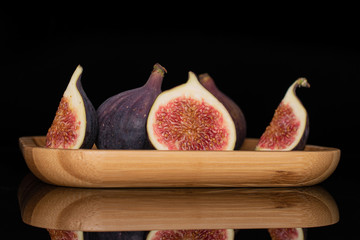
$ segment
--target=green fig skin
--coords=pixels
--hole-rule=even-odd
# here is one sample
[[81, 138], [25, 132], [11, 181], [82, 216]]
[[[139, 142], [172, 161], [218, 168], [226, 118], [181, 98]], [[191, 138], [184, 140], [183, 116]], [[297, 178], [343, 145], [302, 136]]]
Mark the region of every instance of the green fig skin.
[[202, 85], [211, 93], [223, 104], [230, 114], [234, 122], [236, 130], [236, 135], [237, 137], [234, 149], [237, 150], [241, 147], [246, 137], [247, 128], [245, 116], [239, 106], [229, 97], [219, 90], [215, 83], [215, 82], [211, 76], [207, 73], [204, 73], [199, 75], [199, 80]]
[[99, 130], [96, 145], [98, 149], [151, 149], [153, 148], [148, 138], [146, 128], [147, 117], [151, 107], [156, 98], [161, 92], [161, 86], [166, 69], [159, 64], [155, 64], [152, 72], [146, 83], [141, 87], [125, 91], [109, 98], [102, 103], [97, 110], [97, 115], [99, 126]]

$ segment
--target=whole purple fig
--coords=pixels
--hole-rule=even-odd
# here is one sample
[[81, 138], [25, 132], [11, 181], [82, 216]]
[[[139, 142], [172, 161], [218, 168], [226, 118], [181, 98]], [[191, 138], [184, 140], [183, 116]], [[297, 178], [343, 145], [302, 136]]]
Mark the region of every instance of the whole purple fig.
[[125, 91], [109, 98], [102, 103], [97, 110], [97, 114], [99, 127], [98, 137], [96, 143], [97, 148], [102, 149], [148, 149], [152, 147], [148, 139], [146, 128], [147, 117], [150, 109], [157, 96], [161, 93], [161, 88], [164, 75], [167, 70], [158, 63], [154, 65], [152, 73], [146, 83], [141, 87]]

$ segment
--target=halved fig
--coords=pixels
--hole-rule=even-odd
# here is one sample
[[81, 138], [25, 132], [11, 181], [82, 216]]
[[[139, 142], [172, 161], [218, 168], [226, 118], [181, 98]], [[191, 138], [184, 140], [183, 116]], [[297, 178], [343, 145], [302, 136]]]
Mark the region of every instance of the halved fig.
[[207, 73], [204, 73], [199, 75], [199, 80], [202, 85], [210, 92], [223, 104], [230, 114], [234, 122], [236, 130], [236, 134], [237, 138], [234, 149], [240, 149], [240, 148], [244, 141], [246, 136], [246, 130], [247, 130], [245, 117], [242, 111], [238, 105], [229, 97], [219, 90], [215, 83], [214, 79]]
[[47, 229], [48, 232], [51, 240], [84, 240], [83, 236], [83, 232], [81, 231], [60, 230], [49, 229]]
[[98, 128], [95, 108], [94, 107], [84, 91], [81, 83], [81, 79], [83, 68], [79, 65], [74, 72], [59, 104], [56, 114], [51, 126], [48, 131], [46, 137], [46, 147], [51, 148], [80, 149], [78, 148], [91, 148], [95, 141]]
[[271, 228], [273, 229], [268, 229], [268, 231], [270, 235], [272, 240], [304, 240], [305, 238], [304, 232], [302, 228]]
[[262, 135], [256, 147], [256, 150], [276, 150], [281, 151], [300, 150], [304, 149], [308, 138], [309, 130], [309, 120], [307, 111], [297, 96], [295, 91], [299, 87], [311, 87], [306, 78], [299, 78], [290, 86], [281, 102], [277, 108], [271, 121]]
[[147, 237], [146, 240], [160, 240], [164, 239], [179, 240], [230, 240], [234, 239], [234, 230], [232, 229], [216, 229], [210, 230], [206, 229], [204, 230], [156, 230], [150, 231], [150, 232]]
[[163, 150], [233, 150], [236, 142], [236, 131], [234, 123], [230, 114], [220, 101], [200, 84], [196, 76], [193, 72], [189, 72], [189, 77], [187, 82], [178, 86], [163, 92], [157, 97], [149, 113], [147, 124], [147, 133], [152, 144], [156, 149]]

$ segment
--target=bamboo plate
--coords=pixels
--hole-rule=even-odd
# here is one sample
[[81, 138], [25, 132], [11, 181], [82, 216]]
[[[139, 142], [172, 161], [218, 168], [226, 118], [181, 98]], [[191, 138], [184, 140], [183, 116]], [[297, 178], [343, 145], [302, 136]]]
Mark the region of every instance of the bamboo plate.
[[44, 147], [45, 137], [23, 137], [19, 139], [20, 147], [27, 165], [33, 174], [44, 182], [61, 186], [82, 187], [210, 187], [274, 187], [297, 186], [308, 186], [320, 183], [330, 176], [336, 168], [340, 159], [340, 149], [307, 145], [304, 151], [290, 151], [286, 152], [274, 151], [253, 151], [258, 139], [246, 139], [241, 149], [236, 151], [171, 151], [149, 150], [114, 150], [80, 149], [76, 150], [62, 149], [50, 149]]
[[24, 178], [20, 185], [18, 195], [20, 209], [23, 222], [32, 226], [50, 229], [106, 232], [111, 231], [139, 231], [185, 229], [253, 229], [276, 228], [288, 228], [299, 227], [304, 228], [325, 226], [334, 224], [339, 221], [339, 213], [337, 205], [334, 199], [325, 189], [318, 186], [291, 188], [152, 188], [140, 188], [132, 189], [124, 188], [96, 189], [60, 187], [43, 183], [31, 174]]

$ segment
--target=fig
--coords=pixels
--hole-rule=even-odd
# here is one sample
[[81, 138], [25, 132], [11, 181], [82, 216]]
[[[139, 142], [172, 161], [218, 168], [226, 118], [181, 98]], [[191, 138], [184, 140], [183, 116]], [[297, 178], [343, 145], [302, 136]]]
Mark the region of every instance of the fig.
[[78, 65], [72, 76], [64, 93], [63, 94], [51, 126], [48, 131], [46, 137], [46, 147], [51, 148], [63, 148], [67, 149], [92, 148], [96, 138], [98, 127], [96, 114], [96, 110], [83, 89], [81, 79], [83, 68], [79, 65]]
[[234, 230], [232, 229], [218, 229], [210, 230], [206, 229], [204, 230], [156, 230], [150, 231], [150, 232], [147, 237], [146, 240], [159, 240], [163, 239], [180, 240], [228, 240], [234, 239]]
[[256, 146], [256, 150], [276, 150], [280, 151], [303, 150], [305, 147], [309, 133], [309, 120], [307, 112], [305, 108], [296, 94], [296, 89], [299, 87], [311, 87], [306, 78], [299, 78], [289, 87], [284, 97], [277, 108], [270, 123], [266, 128], [259, 140], [258, 144]]
[[104, 232], [86, 232], [80, 231], [62, 230], [46, 229], [49, 233], [51, 240], [144, 240], [147, 232], [143, 231], [126, 231]]
[[233, 150], [236, 142], [236, 133], [235, 126], [230, 114], [224, 106], [218, 99], [202, 86], [193, 72], [189, 72], [189, 76], [187, 82], [163, 92], [157, 97], [149, 113], [147, 124], [147, 131], [150, 141], [155, 148], [159, 150]]
[[84, 240], [144, 240], [146, 236], [147, 231], [117, 231], [113, 232], [84, 232]]
[[152, 105], [156, 98], [161, 92], [161, 87], [164, 75], [168, 71], [158, 63], [154, 65], [152, 73], [145, 84], [141, 87], [125, 91], [115, 95], [107, 99], [101, 104], [97, 110], [97, 114], [99, 125], [99, 130], [96, 142], [97, 148], [102, 149], [148, 149], [153, 148], [149, 141], [146, 130], [146, 125], [148, 114]]
[[303, 240], [305, 239], [304, 234], [304, 232], [302, 228], [275, 228], [271, 229], [268, 229], [268, 231], [270, 235], [272, 240]]
[[215, 82], [211, 76], [207, 73], [204, 73], [199, 75], [199, 80], [202, 85], [209, 91], [223, 104], [230, 114], [234, 122], [236, 130], [236, 138], [235, 149], [240, 149], [245, 139], [246, 135], [246, 121], [243, 113], [239, 106], [229, 97], [219, 90], [215, 83]]
[[60, 230], [49, 229], [47, 229], [48, 232], [51, 240], [84, 240], [83, 236], [83, 232], [81, 231]]

